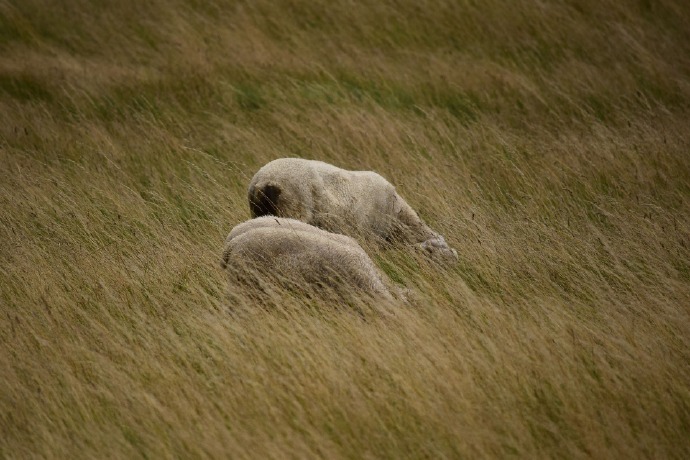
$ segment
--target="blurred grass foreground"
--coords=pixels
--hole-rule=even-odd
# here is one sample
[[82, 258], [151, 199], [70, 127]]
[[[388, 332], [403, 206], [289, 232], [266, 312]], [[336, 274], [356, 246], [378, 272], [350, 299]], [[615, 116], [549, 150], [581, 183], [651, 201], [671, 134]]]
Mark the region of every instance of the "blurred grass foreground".
[[[690, 4], [680, 0], [445, 1], [425, 2], [122, 0], [0, 1], [0, 458], [58, 457], [63, 458], [508, 458], [690, 458]], [[367, 314], [364, 305], [337, 305], [285, 290], [259, 302], [250, 292], [230, 286], [218, 264], [224, 239], [233, 226], [249, 217], [246, 195], [248, 180], [261, 165], [279, 156], [318, 159], [349, 169], [379, 171], [459, 253], [459, 264], [444, 269], [407, 250], [365, 247], [381, 269], [413, 298], [387, 315]]]

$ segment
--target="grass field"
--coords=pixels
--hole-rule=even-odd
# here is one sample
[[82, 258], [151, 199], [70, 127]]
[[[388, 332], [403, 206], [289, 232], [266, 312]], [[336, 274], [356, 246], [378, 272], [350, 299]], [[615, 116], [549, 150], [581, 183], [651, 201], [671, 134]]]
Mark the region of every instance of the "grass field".
[[[627, 0], [375, 2], [150, 0], [87, 1], [0, 0], [0, 458], [125, 458], [507, 458], [690, 458], [690, 27], [690, 6], [683, 0]], [[289, 156], [318, 159], [349, 169], [374, 169], [395, 184], [400, 194], [459, 251], [458, 265], [444, 269], [407, 250], [366, 248], [393, 281], [413, 293], [410, 305], [391, 305], [394, 315], [356, 314], [338, 305], [280, 291], [260, 306], [249, 293], [229, 287], [219, 264], [224, 238], [233, 226], [249, 217], [245, 187], [256, 170], [271, 159]]]

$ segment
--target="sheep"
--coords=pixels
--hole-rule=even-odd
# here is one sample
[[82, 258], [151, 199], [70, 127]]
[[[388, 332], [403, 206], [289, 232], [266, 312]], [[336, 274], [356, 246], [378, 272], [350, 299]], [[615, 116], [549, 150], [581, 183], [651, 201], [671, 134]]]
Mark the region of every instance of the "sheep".
[[345, 170], [324, 162], [294, 158], [282, 158], [270, 162], [264, 166], [253, 176], [248, 189], [248, 199], [252, 217], [271, 215], [296, 219], [329, 231], [356, 237], [362, 236], [368, 239], [394, 241], [416, 245], [430, 255], [448, 260], [457, 260], [457, 252], [448, 245], [443, 236], [431, 229], [396, 191], [393, 185], [377, 173], [370, 171], [353, 171]]
[[389, 300], [393, 299], [382, 275], [367, 254], [355, 240], [345, 235], [335, 234], [294, 219], [265, 216], [247, 221], [236, 226], [227, 237], [220, 266], [235, 275], [236, 279], [248, 280], [256, 284], [263, 275], [280, 280], [286, 280], [311, 290], [320, 286], [328, 286], [338, 293], [347, 292], [352, 293], [354, 288], [371, 297]]

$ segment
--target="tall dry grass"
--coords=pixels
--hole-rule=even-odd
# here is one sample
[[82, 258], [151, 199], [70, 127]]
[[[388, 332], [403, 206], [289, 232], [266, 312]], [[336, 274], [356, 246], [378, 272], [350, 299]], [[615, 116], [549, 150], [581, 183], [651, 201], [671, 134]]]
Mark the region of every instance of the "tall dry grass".
[[[25, 0], [0, 2], [0, 457], [228, 457], [235, 458], [508, 457], [687, 458], [690, 453], [690, 9], [684, 1], [419, 2], [258, 2]], [[281, 291], [260, 305], [248, 294], [228, 286], [218, 264], [224, 238], [233, 225], [249, 218], [244, 187], [263, 163], [283, 155], [316, 158], [352, 169], [375, 169], [397, 185], [399, 192], [459, 251], [460, 263], [447, 270], [404, 250], [366, 249], [392, 280], [412, 291], [412, 303], [395, 307], [395, 315], [353, 314], [343, 307]]]

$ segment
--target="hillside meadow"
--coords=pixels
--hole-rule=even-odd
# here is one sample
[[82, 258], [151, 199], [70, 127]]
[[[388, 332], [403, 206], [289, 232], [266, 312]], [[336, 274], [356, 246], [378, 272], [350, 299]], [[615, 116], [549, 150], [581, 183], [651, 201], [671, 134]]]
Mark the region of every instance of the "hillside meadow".
[[[690, 27], [690, 6], [683, 0], [379, 1], [375, 2], [135, 0], [91, 1], [0, 0], [0, 458], [690, 458]], [[219, 264], [225, 237], [233, 226], [249, 218], [245, 187], [258, 167], [279, 156], [318, 159], [349, 169], [378, 171], [458, 251], [459, 263], [444, 267], [406, 248], [364, 247], [393, 283], [410, 293], [410, 301], [383, 305], [356, 296], [341, 300], [276, 288], [263, 297], [229, 284]]]

